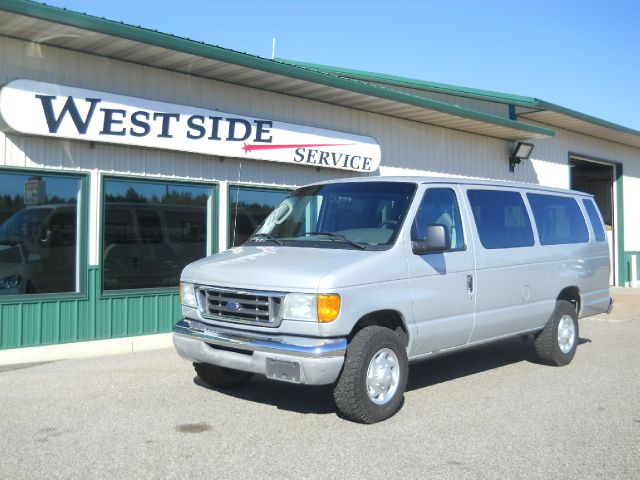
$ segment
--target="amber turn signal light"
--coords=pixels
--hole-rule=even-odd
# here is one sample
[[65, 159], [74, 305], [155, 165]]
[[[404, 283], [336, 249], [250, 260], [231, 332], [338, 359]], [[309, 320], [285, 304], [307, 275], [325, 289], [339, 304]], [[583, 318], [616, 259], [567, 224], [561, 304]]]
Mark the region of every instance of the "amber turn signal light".
[[339, 294], [319, 294], [317, 301], [317, 311], [318, 321], [321, 323], [333, 322], [338, 316], [340, 309], [341, 300]]

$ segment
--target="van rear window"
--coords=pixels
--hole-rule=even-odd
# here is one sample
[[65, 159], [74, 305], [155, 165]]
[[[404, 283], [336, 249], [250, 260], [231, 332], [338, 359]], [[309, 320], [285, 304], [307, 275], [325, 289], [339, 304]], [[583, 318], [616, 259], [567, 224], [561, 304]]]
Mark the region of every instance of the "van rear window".
[[596, 241], [605, 241], [606, 237], [604, 229], [601, 218], [593, 201], [588, 199], [583, 199], [583, 203], [587, 212], [589, 218], [593, 229]]
[[527, 197], [531, 206], [541, 245], [549, 245], [579, 243], [587, 243], [589, 238], [586, 223], [578, 204], [574, 198], [554, 195], [527, 193]]
[[498, 190], [469, 190], [467, 193], [477, 228], [480, 240], [484, 248], [490, 249], [523, 247], [534, 245], [533, 233], [529, 217], [524, 204], [523, 198], [519, 192]]

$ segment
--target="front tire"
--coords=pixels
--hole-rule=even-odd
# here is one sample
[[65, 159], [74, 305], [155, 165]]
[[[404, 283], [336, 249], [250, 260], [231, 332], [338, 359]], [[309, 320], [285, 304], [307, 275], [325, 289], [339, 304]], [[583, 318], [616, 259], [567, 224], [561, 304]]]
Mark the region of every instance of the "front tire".
[[343, 370], [334, 389], [334, 399], [339, 412], [346, 419], [365, 424], [376, 423], [389, 418], [399, 411], [403, 404], [408, 372], [408, 360], [405, 346], [396, 333], [384, 327], [370, 326], [358, 332], [348, 346]]
[[575, 354], [578, 342], [579, 334], [579, 329], [576, 310], [574, 306], [571, 302], [564, 300], [558, 300], [554, 311], [544, 328], [536, 337], [534, 342], [536, 355], [539, 361], [546, 364], [556, 366], [563, 366], [569, 364], [572, 360]]
[[201, 363], [193, 363], [193, 365], [198, 377], [208, 385], [215, 388], [231, 388], [238, 387], [249, 381], [253, 374], [249, 372], [245, 372], [209, 364]]

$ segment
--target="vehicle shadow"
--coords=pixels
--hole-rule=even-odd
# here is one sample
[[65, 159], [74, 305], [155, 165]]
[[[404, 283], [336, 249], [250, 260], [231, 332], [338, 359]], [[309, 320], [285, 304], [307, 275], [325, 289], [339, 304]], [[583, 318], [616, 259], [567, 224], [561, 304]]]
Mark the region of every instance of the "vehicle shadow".
[[[536, 359], [532, 339], [512, 338], [462, 352], [458, 352], [415, 363], [410, 366], [407, 391], [411, 391], [521, 362], [538, 363]], [[196, 376], [192, 379], [197, 386], [235, 398], [270, 405], [279, 409], [304, 414], [335, 414], [336, 410], [333, 400], [333, 385], [317, 386], [306, 386], [268, 380], [262, 376], [256, 375], [245, 385], [235, 388], [211, 388]], [[579, 338], [578, 344], [592, 343], [590, 339]]]
[[299, 385], [269, 380], [259, 375], [255, 375], [247, 384], [236, 388], [211, 388], [198, 377], [194, 377], [194, 383], [199, 386], [232, 397], [273, 406], [279, 409], [304, 414], [336, 414], [332, 393], [333, 385], [312, 386]]
[[[454, 352], [450, 354], [436, 357], [422, 362], [417, 362], [411, 365], [407, 386], [407, 391], [411, 391], [502, 367], [521, 362], [528, 362], [546, 366], [537, 360], [534, 349], [533, 338], [529, 337], [524, 338], [515, 337], [459, 352]], [[579, 338], [578, 345], [591, 343], [591, 339]]]

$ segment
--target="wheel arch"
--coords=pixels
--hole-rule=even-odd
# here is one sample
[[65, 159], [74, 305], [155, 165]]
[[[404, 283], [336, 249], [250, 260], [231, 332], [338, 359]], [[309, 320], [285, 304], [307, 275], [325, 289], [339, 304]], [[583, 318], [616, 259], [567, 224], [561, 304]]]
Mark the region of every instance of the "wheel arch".
[[555, 300], [564, 300], [570, 302], [574, 307], [577, 315], [579, 315], [581, 311], [582, 307], [582, 300], [580, 290], [577, 286], [571, 286], [563, 288]]
[[361, 317], [356, 323], [348, 336], [349, 343], [357, 333], [366, 327], [371, 326], [380, 326], [385, 327], [399, 334], [405, 346], [408, 346], [409, 338], [409, 332], [404, 317], [399, 311], [391, 309], [386, 309], [382, 310], [379, 310], [368, 313]]

